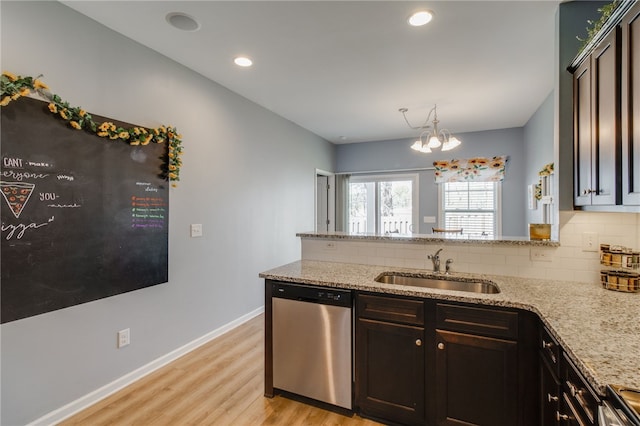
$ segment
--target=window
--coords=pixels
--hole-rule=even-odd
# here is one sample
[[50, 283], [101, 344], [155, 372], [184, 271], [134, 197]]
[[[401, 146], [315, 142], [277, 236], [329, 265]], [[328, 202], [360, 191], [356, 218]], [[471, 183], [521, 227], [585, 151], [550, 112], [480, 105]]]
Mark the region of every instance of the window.
[[496, 237], [501, 235], [501, 219], [500, 215], [501, 185], [497, 182], [447, 182], [439, 185], [440, 207], [440, 227], [447, 229], [463, 229], [463, 234], [469, 236], [479, 236]]
[[384, 176], [363, 176], [351, 177], [349, 184], [349, 205], [348, 209], [349, 217], [349, 231], [353, 233], [391, 233], [410, 234], [417, 226], [416, 221], [417, 217], [418, 195], [417, 175], [388, 175]]

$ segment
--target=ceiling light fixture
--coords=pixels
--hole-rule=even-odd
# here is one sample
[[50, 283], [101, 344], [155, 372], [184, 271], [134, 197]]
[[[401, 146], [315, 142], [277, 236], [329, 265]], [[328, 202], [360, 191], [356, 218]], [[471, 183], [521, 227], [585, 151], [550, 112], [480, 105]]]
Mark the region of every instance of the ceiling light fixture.
[[173, 12], [166, 15], [166, 21], [175, 28], [184, 31], [192, 32], [196, 31], [200, 28], [200, 24], [193, 17], [181, 12]]
[[[411, 129], [418, 130], [423, 130], [420, 135], [419, 139], [410, 148], [423, 153], [431, 153], [433, 149], [441, 147], [441, 151], [447, 151], [455, 148], [461, 144], [461, 141], [451, 134], [450, 130], [444, 129], [439, 129], [438, 126], [439, 121], [437, 117], [437, 106], [434, 104], [422, 126], [412, 126], [409, 122], [406, 116], [407, 108], [400, 108], [399, 110], [402, 114], [407, 124]], [[430, 119], [433, 113], [433, 120]], [[433, 125], [429, 124], [430, 120]]]
[[239, 66], [244, 67], [248, 67], [252, 66], [253, 63], [251, 59], [247, 57], [241, 56], [234, 58], [234, 63]]
[[408, 23], [412, 26], [421, 26], [425, 25], [431, 21], [433, 17], [433, 12], [427, 10], [423, 10], [415, 13], [411, 15], [408, 19]]

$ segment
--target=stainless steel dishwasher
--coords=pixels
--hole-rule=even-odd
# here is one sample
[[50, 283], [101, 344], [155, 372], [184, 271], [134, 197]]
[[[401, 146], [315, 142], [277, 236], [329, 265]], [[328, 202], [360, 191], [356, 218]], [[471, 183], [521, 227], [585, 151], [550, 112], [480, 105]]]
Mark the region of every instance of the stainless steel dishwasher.
[[348, 409], [352, 409], [352, 301], [351, 292], [346, 290], [273, 282], [272, 290], [273, 387], [282, 390]]

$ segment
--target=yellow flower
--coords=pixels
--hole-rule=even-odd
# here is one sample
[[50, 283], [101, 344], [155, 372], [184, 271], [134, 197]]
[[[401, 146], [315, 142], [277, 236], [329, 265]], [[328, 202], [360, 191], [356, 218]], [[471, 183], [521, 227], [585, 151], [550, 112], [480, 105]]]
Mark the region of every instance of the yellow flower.
[[6, 71], [4, 71], [3, 74], [4, 75], [10, 80], [12, 81], [16, 81], [17, 80], [17, 76], [14, 74], [10, 72]]
[[64, 119], [67, 120], [69, 118], [66, 113], [67, 112], [66, 109], [62, 109], [64, 110], [59, 111], [59, 115]]
[[24, 87], [20, 89], [20, 95], [22, 96], [26, 96], [30, 94], [30, 89], [26, 87]]
[[140, 129], [142, 133], [146, 135], [148, 133], [146, 128], [142, 128]]
[[171, 164], [169, 166], [169, 170], [174, 171], [178, 168], [175, 165]]
[[124, 139], [128, 139], [130, 136], [128, 132], [124, 131], [123, 131], [118, 134], [119, 138]]
[[162, 133], [166, 133], [166, 128], [163, 126], [162, 125], [159, 129], [160, 132]]
[[17, 100], [21, 95], [18, 93], [16, 93], [12, 95], [11, 98], [13, 100]]
[[46, 84], [37, 79], [34, 82], [34, 88], [48, 90], [49, 88]]
[[0, 102], [0, 106], [4, 106], [8, 105], [11, 101], [11, 97], [7, 96], [5, 96]]
[[140, 129], [137, 127], [136, 126], [133, 130], [134, 134], [136, 135], [140, 135], [141, 133]]
[[109, 122], [104, 122], [97, 128], [103, 132], [106, 132], [109, 128]]
[[80, 124], [78, 122], [74, 121], [70, 121], [70, 125], [74, 128], [80, 130], [81, 128]]
[[130, 145], [135, 146], [140, 145], [140, 140], [132, 140], [128, 143], [130, 143]]
[[171, 186], [171, 187], [176, 188], [177, 188], [177, 184], [176, 183], [172, 183]]
[[166, 140], [163, 138], [157, 138], [155, 142], [158, 143], [162, 143]]
[[114, 132], [116, 131], [116, 127], [113, 123], [109, 123], [110, 125], [110, 130]]
[[105, 137], [108, 136], [108, 132], [104, 131], [99, 131], [101, 132], [97, 132], [97, 135], [101, 137]]
[[175, 154], [171, 153], [169, 153], [168, 156], [170, 158], [174, 158], [175, 156]]
[[86, 115], [86, 111], [85, 111], [81, 109], [80, 109], [78, 114], [79, 114], [80, 117], [84, 117]]
[[171, 179], [175, 179], [177, 178], [177, 174], [173, 173], [169, 173], [168, 176]]
[[118, 139], [118, 135], [117, 134], [113, 134], [108, 137], [112, 140]]
[[155, 129], [152, 129], [155, 134], [155, 135], [159, 135], [159, 130], [154, 128]]
[[53, 103], [49, 103], [48, 108], [52, 113], [57, 113], [57, 106]]

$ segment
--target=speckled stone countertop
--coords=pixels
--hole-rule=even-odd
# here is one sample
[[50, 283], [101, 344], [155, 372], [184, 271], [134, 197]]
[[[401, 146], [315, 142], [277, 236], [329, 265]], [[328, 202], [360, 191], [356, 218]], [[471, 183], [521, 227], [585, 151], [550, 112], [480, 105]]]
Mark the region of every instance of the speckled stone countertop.
[[531, 240], [525, 237], [517, 237], [485, 238], [466, 235], [462, 235], [416, 234], [405, 235], [392, 233], [388, 234], [360, 233], [332, 232], [307, 232], [295, 234], [299, 237], [303, 238], [326, 239], [356, 240], [414, 243], [436, 243], [459, 244], [503, 245], [520, 246], [529, 246], [560, 247], [559, 241], [543, 240]]
[[617, 384], [640, 389], [640, 294], [616, 292], [603, 289], [597, 284], [474, 274], [452, 273], [452, 277], [471, 278], [489, 280], [498, 285], [501, 291], [497, 294], [481, 294], [378, 283], [374, 280], [380, 273], [392, 271], [413, 274], [424, 274], [429, 272], [423, 270], [354, 264], [301, 260], [261, 273], [261, 278], [358, 290], [515, 308], [531, 311], [538, 315], [596, 391], [604, 397], [606, 384]]

